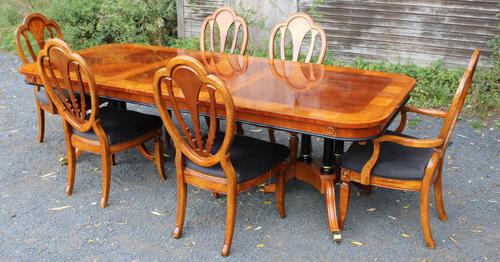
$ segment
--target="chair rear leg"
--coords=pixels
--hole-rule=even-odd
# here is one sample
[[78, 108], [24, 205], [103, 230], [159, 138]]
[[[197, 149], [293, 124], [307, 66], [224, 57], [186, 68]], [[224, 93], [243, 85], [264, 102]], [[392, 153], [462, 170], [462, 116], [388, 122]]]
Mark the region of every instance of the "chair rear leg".
[[285, 218], [286, 217], [284, 200], [285, 190], [285, 176], [282, 170], [280, 170], [280, 171], [276, 176], [276, 189], [275, 191], [276, 203], [279, 214], [281, 218]]
[[[177, 182], [178, 200], [177, 214], [176, 221], [176, 227], [173, 233], [174, 238], [179, 239], [182, 235], [186, 211], [187, 193], [187, 186], [183, 179], [179, 179], [179, 176], [177, 176], [178, 180]], [[183, 176], [182, 173], [181, 176]]]
[[111, 167], [112, 165], [111, 154], [107, 153], [103, 153], [101, 154], [102, 166], [102, 194], [100, 203], [100, 207], [103, 208], [107, 207], [109, 195], [111, 178]]
[[436, 180], [434, 183], [434, 191], [438, 214], [441, 221], [446, 222], [447, 220], [447, 216], [444, 207], [442, 192], [442, 175], [443, 163], [443, 159], [441, 159], [438, 166], [438, 172]]
[[236, 123], [237, 127], [237, 134], [242, 135], [246, 134], [245, 133], [243, 126], [244, 125], [240, 122], [238, 122]]
[[270, 142], [274, 143], [276, 142], [274, 129], [270, 128], [268, 128], [268, 132], [269, 140]]
[[67, 146], [67, 152], [68, 170], [68, 174], [66, 190], [65, 191], [67, 196], [71, 196], [73, 192], [74, 182], [75, 178], [76, 164], [76, 152], [75, 148], [71, 145], [69, 141], [66, 141]]
[[229, 256], [233, 238], [235, 222], [237, 206], [237, 195], [235, 185], [234, 188], [228, 190], [227, 197], [227, 204], [226, 225], [225, 238], [223, 247], [221, 251], [221, 255], [225, 257]]
[[431, 230], [430, 226], [429, 215], [429, 189], [430, 185], [424, 183], [421, 191], [420, 194], [420, 210], [421, 222], [424, 239], [428, 248], [433, 249], [435, 248], [435, 242], [433, 239]]
[[154, 158], [159, 175], [161, 180], [163, 181], [167, 180], [166, 179], [164, 168], [163, 151], [163, 144], [161, 138], [161, 132], [160, 135], [156, 138], [155, 143], [155, 149]]
[[45, 124], [45, 112], [41, 107], [39, 102], [37, 101], [36, 105], [38, 118], [38, 142], [41, 143], [42, 143], [44, 138]]

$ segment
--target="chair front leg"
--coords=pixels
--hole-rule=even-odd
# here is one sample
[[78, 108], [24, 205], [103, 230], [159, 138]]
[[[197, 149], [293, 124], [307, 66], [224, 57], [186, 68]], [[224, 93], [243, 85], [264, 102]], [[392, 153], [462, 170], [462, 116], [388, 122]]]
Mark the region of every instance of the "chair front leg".
[[68, 169], [68, 174], [66, 190], [65, 191], [67, 196], [71, 196], [73, 192], [74, 182], [75, 178], [76, 164], [76, 149], [72, 146], [71, 141], [71, 129], [67, 123], [67, 122], [63, 120], [63, 124], [64, 128], [66, 144], [67, 153]]
[[108, 150], [104, 150], [108, 152], [105, 152], [101, 153], [102, 169], [102, 194], [100, 202], [100, 207], [102, 208], [106, 208], [108, 204], [109, 195], [111, 178], [111, 168], [112, 164], [111, 155]]
[[184, 169], [182, 162], [182, 156], [178, 149], [176, 152], [176, 163], [177, 185], [177, 210], [176, 223], [176, 227], [173, 233], [173, 237], [177, 239], [181, 237], [183, 230], [184, 223], [186, 210], [187, 194], [187, 185], [184, 179], [184, 173], [183, 169]]
[[237, 196], [236, 185], [229, 183], [228, 185], [227, 200], [226, 229], [225, 234], [225, 238], [223, 247], [221, 251], [221, 255], [225, 257], [229, 256], [233, 238], [234, 232], [235, 221], [237, 209]]

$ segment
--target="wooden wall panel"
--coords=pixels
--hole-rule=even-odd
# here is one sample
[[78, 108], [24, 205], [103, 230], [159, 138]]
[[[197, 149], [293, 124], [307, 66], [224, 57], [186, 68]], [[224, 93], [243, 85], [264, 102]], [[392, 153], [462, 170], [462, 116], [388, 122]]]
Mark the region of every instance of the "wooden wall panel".
[[[419, 65], [427, 65], [434, 61], [441, 59], [450, 66], [462, 66], [467, 63], [473, 48], [480, 48], [483, 55], [480, 64], [487, 64], [489, 53], [486, 42], [500, 33], [496, 26], [500, 23], [500, 18], [495, 15], [500, 12], [499, 0], [327, 0], [316, 8], [317, 22], [323, 26], [327, 33], [329, 48], [336, 58], [348, 61], [352, 60], [359, 56], [368, 60], [375, 61], [386, 59], [393, 62], [398, 60], [403, 61], [409, 60]], [[198, 36], [202, 20], [218, 7], [227, 4], [233, 6], [239, 1], [247, 2], [245, 6], [255, 4], [254, 0], [177, 0], [179, 6], [178, 10], [179, 30], [180, 36]], [[299, 11], [309, 13], [314, 0], [290, 0], [288, 5]], [[288, 1], [267, 0], [279, 5], [280, 9], [293, 12], [292, 8], [285, 6]], [[270, 12], [274, 17], [268, 17], [268, 20], [284, 19], [280, 12]], [[254, 38], [255, 33], [251, 29], [252, 35], [249, 41], [259, 41], [263, 40]]]
[[[438, 59], [442, 59], [445, 63], [451, 66], [462, 66], [466, 64], [474, 48], [481, 48], [484, 57], [488, 57], [490, 53], [485, 43], [500, 33], [496, 26], [500, 23], [500, 18], [495, 15], [500, 12], [499, 1], [487, 0], [480, 1], [468, 0], [455, 0], [451, 1], [435, 0], [328, 0], [317, 7], [317, 21], [326, 29], [329, 42], [329, 48], [337, 58], [344, 60], [352, 60], [359, 56], [369, 60], [378, 60], [387, 59], [394, 62], [399, 59], [403, 61], [409, 60], [421, 65], [426, 65]], [[299, 0], [299, 10], [303, 12], [309, 12], [314, 0]], [[480, 60], [484, 64], [489, 60], [484, 58]]]

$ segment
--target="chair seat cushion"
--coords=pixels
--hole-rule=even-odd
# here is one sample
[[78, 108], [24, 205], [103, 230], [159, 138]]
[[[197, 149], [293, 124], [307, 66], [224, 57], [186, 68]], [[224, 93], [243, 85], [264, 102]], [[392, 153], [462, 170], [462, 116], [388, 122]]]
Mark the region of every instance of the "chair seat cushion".
[[[141, 113], [134, 111], [105, 107], [99, 109], [99, 118], [102, 126], [108, 137], [109, 143], [113, 145], [130, 140], [162, 127], [162, 121], [160, 117]], [[92, 129], [87, 132], [81, 132], [75, 129], [73, 129], [74, 134], [92, 140], [99, 140]]]
[[[380, 145], [380, 152], [378, 160], [372, 171], [372, 175], [387, 178], [403, 180], [422, 180], [425, 168], [429, 161], [433, 152], [433, 148], [417, 148], [407, 147], [391, 142], [382, 142]], [[360, 173], [363, 167], [372, 155], [373, 151], [373, 146], [371, 142], [361, 146], [358, 142], [353, 142], [345, 154], [343, 155], [342, 162], [343, 167]], [[398, 135], [411, 138], [413, 137], [392, 132], [386, 132], [386, 134], [394, 135]]]
[[[236, 172], [237, 182], [239, 183], [256, 178], [275, 167], [288, 159], [289, 153], [288, 147], [279, 144], [273, 143], [250, 137], [239, 135], [235, 135], [230, 150], [230, 159]], [[202, 167], [195, 164], [186, 157], [185, 159], [186, 167], [195, 170], [199, 172], [218, 177], [227, 178], [220, 164], [215, 165], [211, 167]], [[216, 153], [224, 138], [224, 133], [219, 133], [214, 140], [214, 145], [211, 153]]]

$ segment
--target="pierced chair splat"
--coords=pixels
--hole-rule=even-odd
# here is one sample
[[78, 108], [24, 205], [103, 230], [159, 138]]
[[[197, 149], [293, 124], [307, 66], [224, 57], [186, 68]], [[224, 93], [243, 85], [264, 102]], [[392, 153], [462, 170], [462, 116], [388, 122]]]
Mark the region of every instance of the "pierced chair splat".
[[[63, 40], [57, 39], [50, 39], [38, 55], [37, 62], [38, 70], [48, 95], [62, 118], [65, 136], [68, 162], [68, 178], [66, 192], [68, 196], [72, 195], [76, 169], [75, 156], [76, 152], [75, 148], [101, 155], [102, 163], [102, 195], [100, 203], [101, 208], [107, 207], [111, 180], [111, 169], [112, 155], [132, 147], [140, 147], [149, 140], [155, 140], [155, 151], [153, 159], [156, 164], [161, 180], [165, 179], [161, 138], [162, 132], [162, 122], [159, 117], [128, 110], [106, 107], [99, 108], [99, 100], [94, 77], [88, 64], [81, 56], [73, 52]], [[84, 99], [85, 94], [90, 96], [90, 100]]]
[[[185, 217], [187, 196], [187, 184], [211, 191], [227, 195], [226, 233], [221, 255], [229, 256], [233, 235], [237, 205], [237, 194], [244, 191], [251, 189], [275, 175], [277, 180], [276, 201], [280, 217], [285, 218], [283, 172], [289, 152], [287, 147], [253, 138], [235, 134], [235, 124], [233, 99], [226, 86], [218, 77], [208, 74], [200, 62], [190, 56], [179, 56], [170, 60], [167, 67], [156, 72], [154, 79], [154, 98], [163, 121], [174, 143], [176, 151], [175, 161], [176, 165], [178, 192], [178, 205], [176, 227], [173, 234], [175, 238], [180, 238], [183, 230]], [[217, 118], [226, 118], [225, 133], [218, 132]], [[209, 117], [206, 129], [202, 128], [200, 121], [200, 113]]]

